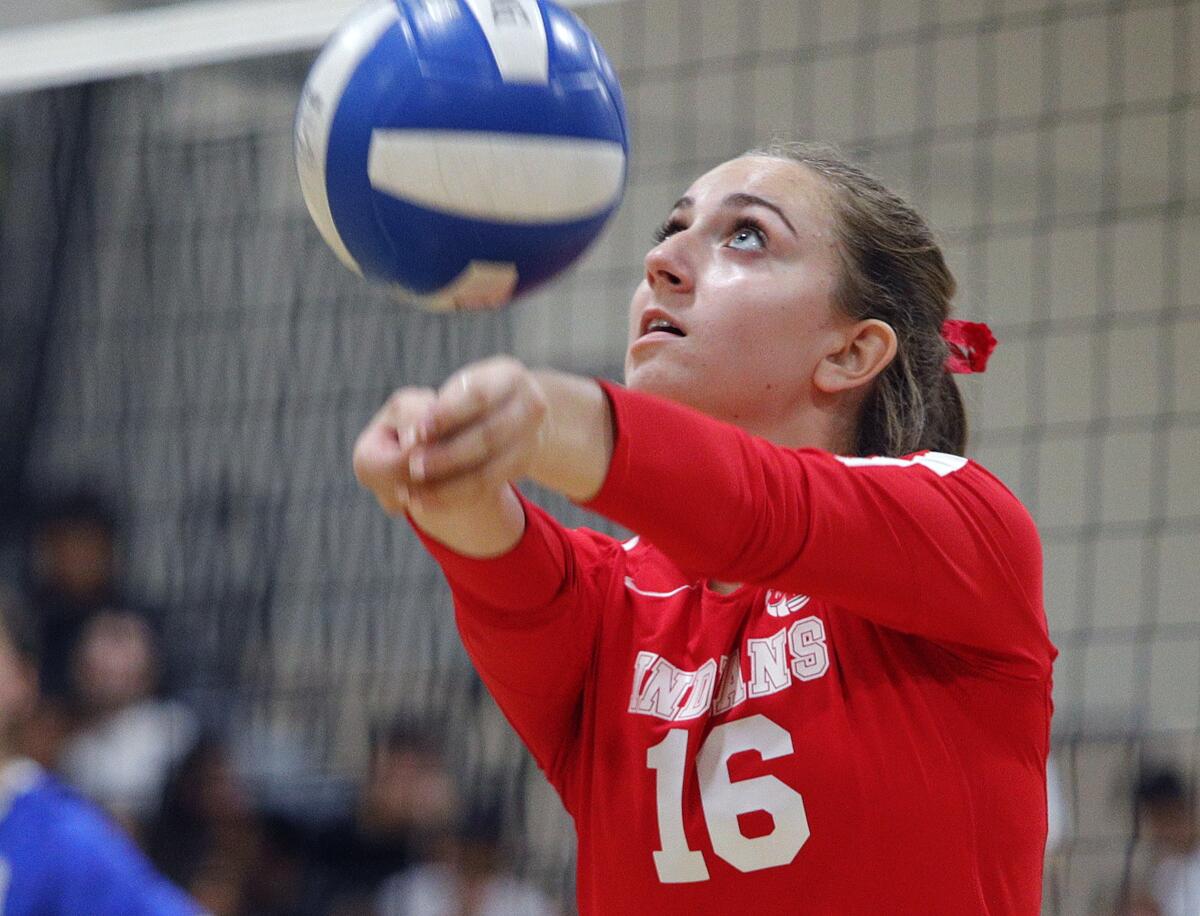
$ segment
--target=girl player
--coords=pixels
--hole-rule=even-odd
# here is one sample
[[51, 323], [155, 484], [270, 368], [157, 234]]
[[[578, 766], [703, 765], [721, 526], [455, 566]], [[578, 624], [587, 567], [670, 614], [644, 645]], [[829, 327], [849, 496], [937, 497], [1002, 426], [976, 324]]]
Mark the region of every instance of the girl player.
[[[583, 914], [1037, 914], [1040, 900], [1053, 657], [1042, 605], [1040, 540], [1025, 509], [997, 479], [964, 457], [966, 421], [952, 372], [980, 370], [993, 341], [984, 328], [946, 320], [955, 283], [926, 225], [910, 207], [862, 171], [822, 151], [777, 144], [725, 163], [699, 178], [675, 205], [649, 254], [630, 308], [624, 386], [528, 368], [505, 356], [467, 366], [438, 390], [402, 389], [376, 415], [355, 445], [355, 473], [389, 513], [407, 515], [452, 587], [462, 639], [485, 682], [564, 800], [579, 836], [578, 901]], [[589, 530], [567, 530], [513, 488], [528, 476], [637, 533], [625, 544]]]

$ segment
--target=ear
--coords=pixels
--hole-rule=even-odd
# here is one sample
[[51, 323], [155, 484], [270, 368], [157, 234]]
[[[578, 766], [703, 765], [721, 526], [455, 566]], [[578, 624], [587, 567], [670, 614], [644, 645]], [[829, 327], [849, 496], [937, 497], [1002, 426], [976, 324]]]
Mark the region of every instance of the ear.
[[824, 356], [817, 365], [813, 377], [814, 387], [829, 395], [864, 387], [889, 365], [895, 356], [898, 345], [896, 333], [890, 325], [879, 319], [864, 319], [848, 326], [840, 341], [840, 348]]

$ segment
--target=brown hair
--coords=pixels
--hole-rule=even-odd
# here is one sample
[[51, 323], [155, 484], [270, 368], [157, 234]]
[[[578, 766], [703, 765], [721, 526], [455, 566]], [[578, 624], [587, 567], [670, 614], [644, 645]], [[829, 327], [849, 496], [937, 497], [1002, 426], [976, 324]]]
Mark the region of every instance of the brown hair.
[[957, 285], [927, 224], [912, 207], [873, 176], [845, 160], [834, 148], [815, 144], [775, 141], [743, 154], [798, 162], [824, 178], [829, 186], [836, 219], [835, 228], [844, 270], [835, 298], [840, 308], [853, 319], [875, 318], [888, 323], [898, 335], [897, 355], [877, 378], [862, 405], [856, 427], [854, 454], [896, 456], [926, 449], [961, 454], [966, 446], [967, 422], [962, 398], [953, 376], [944, 368], [949, 349], [940, 332]]

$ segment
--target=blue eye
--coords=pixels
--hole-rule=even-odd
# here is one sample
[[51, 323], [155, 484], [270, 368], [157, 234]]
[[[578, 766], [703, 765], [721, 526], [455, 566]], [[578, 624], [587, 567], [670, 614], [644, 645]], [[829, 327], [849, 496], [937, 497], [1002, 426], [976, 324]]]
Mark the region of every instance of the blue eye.
[[755, 221], [743, 220], [738, 225], [735, 232], [729, 239], [728, 246], [737, 250], [754, 251], [761, 250], [766, 247], [766, 233]]

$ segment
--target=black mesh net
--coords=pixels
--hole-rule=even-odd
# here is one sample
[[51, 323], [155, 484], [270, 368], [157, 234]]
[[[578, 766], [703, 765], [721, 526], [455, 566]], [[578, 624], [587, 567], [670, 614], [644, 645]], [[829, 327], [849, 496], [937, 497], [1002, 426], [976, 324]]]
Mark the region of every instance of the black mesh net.
[[[1002, 343], [987, 376], [964, 383], [974, 422], [973, 453], [1007, 482], [1036, 515], [1046, 545], [1048, 614], [1057, 645], [1055, 758], [1069, 817], [1048, 874], [1047, 912], [1076, 912], [1120, 888], [1132, 860], [1128, 776], [1145, 759], [1173, 759], [1191, 776], [1200, 752], [1200, 564], [1196, 563], [1200, 516], [1200, 378], [1194, 369], [1200, 337], [1200, 57], [1200, 5], [1193, 0], [999, 3], [637, 0], [581, 10], [619, 69], [634, 142], [628, 198], [610, 229], [576, 270], [534, 299], [494, 315], [432, 316], [402, 306], [349, 275], [322, 244], [302, 205], [291, 156], [291, 118], [310, 55], [215, 66], [11, 98], [0, 106], [3, 206], [0, 212], [0, 493], [11, 517], [37, 497], [90, 484], [111, 496], [124, 522], [124, 572], [131, 590], [159, 610], [175, 688], [208, 717], [233, 721], [263, 747], [289, 742], [305, 752], [289, 783], [304, 793], [365, 768], [372, 723], [403, 712], [442, 722], [460, 778], [504, 798], [521, 869], [569, 898], [571, 830], [526, 755], [480, 688], [455, 637], [446, 588], [411, 534], [382, 515], [354, 482], [348, 459], [357, 432], [394, 386], [435, 384], [467, 361], [499, 351], [578, 372], [619, 378], [627, 300], [653, 228], [696, 173], [776, 134], [834, 140], [914, 200], [940, 232], [961, 285], [960, 314], [990, 321]], [[547, 504], [569, 524], [603, 524], [552, 498]], [[19, 562], [14, 535], [3, 560], [11, 572]]]

